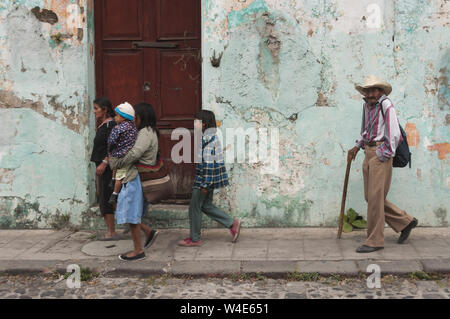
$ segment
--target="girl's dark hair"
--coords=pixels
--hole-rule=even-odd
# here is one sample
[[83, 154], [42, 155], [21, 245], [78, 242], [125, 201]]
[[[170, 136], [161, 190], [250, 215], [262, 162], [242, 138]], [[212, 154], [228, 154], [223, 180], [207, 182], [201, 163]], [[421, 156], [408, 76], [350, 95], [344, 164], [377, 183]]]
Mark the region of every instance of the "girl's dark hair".
[[115, 113], [112, 107], [112, 104], [108, 98], [104, 97], [101, 97], [94, 100], [93, 103], [98, 105], [102, 110], [106, 110], [107, 117], [114, 117], [115, 115]]
[[203, 130], [211, 129], [215, 130], [217, 126], [215, 116], [213, 112], [208, 110], [201, 110], [195, 114], [194, 117], [194, 118], [203, 121], [201, 122], [205, 124], [205, 126]]
[[156, 117], [155, 112], [153, 108], [150, 104], [142, 102], [143, 103], [136, 104], [134, 107], [135, 113], [139, 116], [140, 120], [141, 121], [139, 126], [137, 129], [139, 130], [145, 127], [151, 127], [153, 130], [157, 135], [159, 138], [159, 132], [157, 128], [156, 127]]

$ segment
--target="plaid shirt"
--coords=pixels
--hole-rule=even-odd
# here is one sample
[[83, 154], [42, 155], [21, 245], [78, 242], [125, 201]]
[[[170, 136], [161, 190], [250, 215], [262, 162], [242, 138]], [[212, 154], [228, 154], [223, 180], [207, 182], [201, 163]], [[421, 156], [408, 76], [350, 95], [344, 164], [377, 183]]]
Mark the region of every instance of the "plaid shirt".
[[202, 140], [202, 150], [198, 152], [198, 160], [195, 166], [195, 175], [193, 188], [217, 189], [229, 185], [228, 177], [224, 163], [222, 147], [220, 142], [216, 135], [203, 135]]
[[[364, 105], [361, 129], [361, 137], [356, 142], [356, 146], [363, 149], [366, 142], [382, 142], [382, 144], [377, 147], [376, 154], [381, 161], [385, 161], [392, 157], [394, 158], [396, 149], [402, 140], [403, 139], [400, 130], [396, 113], [392, 102], [384, 94], [372, 108], [367, 102]], [[381, 112], [384, 112], [385, 116], [384, 118]]]

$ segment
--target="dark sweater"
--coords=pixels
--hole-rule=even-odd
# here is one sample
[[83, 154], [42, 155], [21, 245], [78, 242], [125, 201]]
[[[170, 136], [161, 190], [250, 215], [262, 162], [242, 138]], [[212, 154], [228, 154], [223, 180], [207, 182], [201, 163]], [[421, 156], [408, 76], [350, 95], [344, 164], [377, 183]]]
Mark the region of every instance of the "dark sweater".
[[97, 166], [107, 157], [108, 153], [108, 138], [113, 128], [117, 123], [113, 120], [104, 124], [97, 129], [96, 134], [94, 140], [93, 150], [91, 156], [90, 161], [95, 162]]

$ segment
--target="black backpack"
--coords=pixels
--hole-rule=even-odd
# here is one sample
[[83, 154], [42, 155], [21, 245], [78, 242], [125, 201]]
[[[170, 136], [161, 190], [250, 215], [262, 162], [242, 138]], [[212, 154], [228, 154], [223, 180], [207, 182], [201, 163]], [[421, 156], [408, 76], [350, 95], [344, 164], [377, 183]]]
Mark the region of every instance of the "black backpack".
[[[393, 167], [405, 167], [409, 162], [409, 168], [411, 168], [411, 154], [407, 140], [407, 136], [406, 133], [400, 124], [401, 123], [398, 123], [401, 133], [403, 139], [402, 141], [398, 146], [396, 150], [395, 155], [393, 159]], [[382, 104], [384, 100], [388, 98], [384, 99], [380, 102], [383, 119], [385, 119], [385, 115], [384, 113]]]

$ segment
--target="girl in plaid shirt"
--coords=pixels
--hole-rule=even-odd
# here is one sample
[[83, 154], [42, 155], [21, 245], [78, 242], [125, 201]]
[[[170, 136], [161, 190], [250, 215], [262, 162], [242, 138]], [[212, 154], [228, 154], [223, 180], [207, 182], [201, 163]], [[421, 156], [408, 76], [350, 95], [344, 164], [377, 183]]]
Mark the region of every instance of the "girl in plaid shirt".
[[201, 149], [196, 150], [198, 155], [198, 159], [195, 168], [195, 175], [192, 196], [189, 209], [190, 227], [190, 236], [177, 244], [185, 247], [202, 246], [201, 233], [202, 212], [223, 225], [230, 229], [233, 243], [237, 241], [239, 235], [241, 222], [238, 218], [234, 220], [222, 210], [213, 204], [213, 194], [215, 189], [227, 186], [229, 182], [223, 158], [222, 146], [216, 134], [216, 122], [214, 113], [207, 110], [202, 110], [194, 115], [194, 130], [202, 130], [202, 138]]

